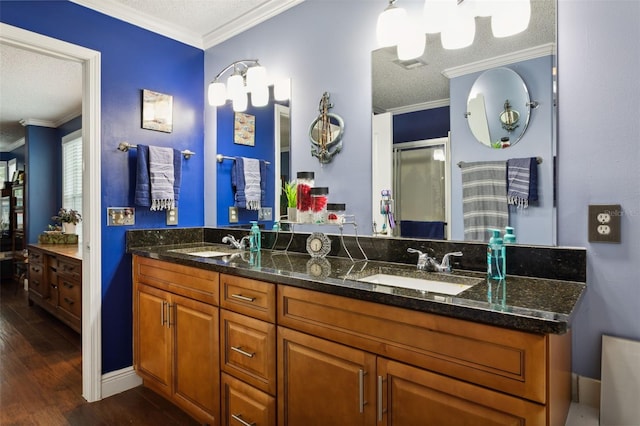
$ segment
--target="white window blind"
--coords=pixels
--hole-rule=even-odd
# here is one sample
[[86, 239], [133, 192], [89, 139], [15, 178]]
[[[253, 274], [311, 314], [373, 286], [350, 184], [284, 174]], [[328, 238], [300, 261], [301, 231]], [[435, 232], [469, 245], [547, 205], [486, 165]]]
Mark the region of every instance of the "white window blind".
[[[82, 214], [82, 178], [83, 174], [82, 159], [82, 137], [78, 137], [68, 140], [63, 139], [62, 146], [62, 207], [75, 210]], [[82, 239], [82, 226], [79, 224], [76, 231], [80, 239]]]

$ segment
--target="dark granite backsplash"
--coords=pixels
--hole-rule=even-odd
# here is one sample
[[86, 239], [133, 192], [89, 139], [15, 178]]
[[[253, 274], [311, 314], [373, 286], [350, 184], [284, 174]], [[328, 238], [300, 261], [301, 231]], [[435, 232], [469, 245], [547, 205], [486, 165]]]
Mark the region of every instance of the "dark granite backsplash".
[[[423, 251], [429, 252], [439, 260], [448, 252], [462, 251], [464, 256], [452, 258], [453, 269], [482, 272], [486, 270], [486, 243], [440, 241], [436, 240], [416, 240], [396, 238], [359, 237], [357, 241], [353, 235], [344, 235], [344, 244], [351, 255], [356, 259], [363, 259], [358, 242], [370, 260], [409, 264], [416, 264], [418, 255], [407, 253], [407, 248], [411, 247]], [[507, 247], [507, 274], [511, 275], [582, 282], [586, 282], [586, 250], [581, 248], [553, 247], [517, 245]], [[230, 234], [238, 238], [248, 234], [244, 229], [216, 228], [200, 228], [145, 229], [128, 231], [126, 239], [127, 250], [138, 247], [142, 247], [206, 242], [219, 244], [224, 236]], [[289, 245], [288, 251], [306, 253], [306, 240], [309, 233], [295, 233], [292, 238], [289, 232], [262, 231], [262, 247], [266, 249], [283, 250]], [[349, 257], [340, 240], [340, 235], [330, 234], [332, 246], [329, 256]]]

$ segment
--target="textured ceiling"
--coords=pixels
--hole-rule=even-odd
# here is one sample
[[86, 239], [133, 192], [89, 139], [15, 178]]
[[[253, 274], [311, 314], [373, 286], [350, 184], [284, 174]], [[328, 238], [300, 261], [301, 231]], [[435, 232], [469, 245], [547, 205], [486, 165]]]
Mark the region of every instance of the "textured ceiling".
[[[80, 113], [82, 100], [81, 75], [81, 65], [40, 54], [19, 49], [0, 43], [0, 151], [5, 151], [17, 141], [24, 137], [24, 129], [20, 121], [25, 120], [42, 125], [55, 125]], [[249, 28], [301, 2], [303, 0], [71, 0], [76, 3], [197, 47], [206, 48]]]
[[[378, 112], [403, 109], [409, 106], [444, 100], [449, 101], [449, 83], [447, 78], [442, 74], [442, 70], [515, 52], [556, 41], [556, 28], [555, 1], [545, 0], [532, 0], [532, 16], [527, 30], [514, 36], [503, 38], [494, 38], [491, 33], [490, 18], [476, 18], [476, 30], [474, 43], [466, 48], [454, 50], [446, 50], [441, 47], [439, 34], [427, 34], [427, 44], [421, 60], [428, 65], [408, 71], [392, 61], [397, 59], [395, 47], [378, 49], [372, 53], [372, 95], [373, 111]], [[408, 13], [421, 13], [411, 11], [410, 6], [417, 3], [421, 6], [424, 2], [410, 2], [406, 1]]]

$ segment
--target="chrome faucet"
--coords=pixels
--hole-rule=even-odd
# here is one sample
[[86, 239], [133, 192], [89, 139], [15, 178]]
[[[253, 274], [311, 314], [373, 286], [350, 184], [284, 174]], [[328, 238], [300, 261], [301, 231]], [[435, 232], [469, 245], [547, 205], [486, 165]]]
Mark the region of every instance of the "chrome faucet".
[[238, 241], [235, 237], [230, 234], [222, 238], [222, 243], [226, 244], [227, 243], [228, 243], [233, 247], [236, 249], [243, 250], [246, 248], [244, 247], [249, 247], [249, 241], [250, 237], [248, 235], [243, 237]]
[[418, 255], [417, 269], [420, 270], [434, 272], [445, 272], [449, 273], [453, 271], [450, 262], [450, 256], [463, 256], [462, 252], [453, 252], [445, 254], [442, 260], [441, 264], [438, 264], [435, 258], [428, 255], [428, 254], [416, 249], [412, 248], [408, 248], [406, 252], [413, 253], [417, 253]]

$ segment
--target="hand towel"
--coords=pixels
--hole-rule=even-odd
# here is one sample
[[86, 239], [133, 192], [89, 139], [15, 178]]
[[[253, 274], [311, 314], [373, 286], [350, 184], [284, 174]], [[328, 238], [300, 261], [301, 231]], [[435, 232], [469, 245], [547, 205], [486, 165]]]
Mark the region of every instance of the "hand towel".
[[256, 159], [243, 158], [244, 164], [244, 172], [245, 190], [246, 206], [247, 210], [260, 210], [261, 206], [262, 192], [260, 166], [260, 161]]
[[244, 162], [242, 157], [236, 157], [231, 171], [232, 188], [234, 192], [234, 199], [236, 207], [246, 209], [246, 200], [244, 190], [245, 190], [244, 171]]
[[149, 152], [149, 147], [146, 145], [140, 145], [139, 143], [137, 150], [136, 184], [134, 198], [134, 203], [140, 206], [147, 207], [151, 207], [151, 196], [149, 176], [149, 166], [148, 162]]
[[537, 158], [533, 157], [521, 158], [509, 159], [507, 162], [507, 176], [508, 180], [507, 193], [507, 200], [509, 205], [514, 205], [520, 208], [527, 208], [532, 201], [538, 201], [537, 184]]
[[491, 162], [483, 162], [461, 163], [462, 175], [464, 231], [465, 240], [475, 240], [488, 241], [490, 234], [489, 229], [502, 229], [508, 225], [509, 214], [508, 210], [506, 184], [506, 162], [495, 161]]
[[174, 196], [174, 205], [177, 207], [180, 194], [181, 178], [182, 154], [181, 150], [175, 149], [173, 151], [173, 164], [174, 182], [173, 186]]
[[149, 146], [149, 174], [151, 186], [151, 210], [168, 210], [173, 208], [175, 199], [174, 188], [175, 179], [174, 174], [174, 150], [169, 148]]

